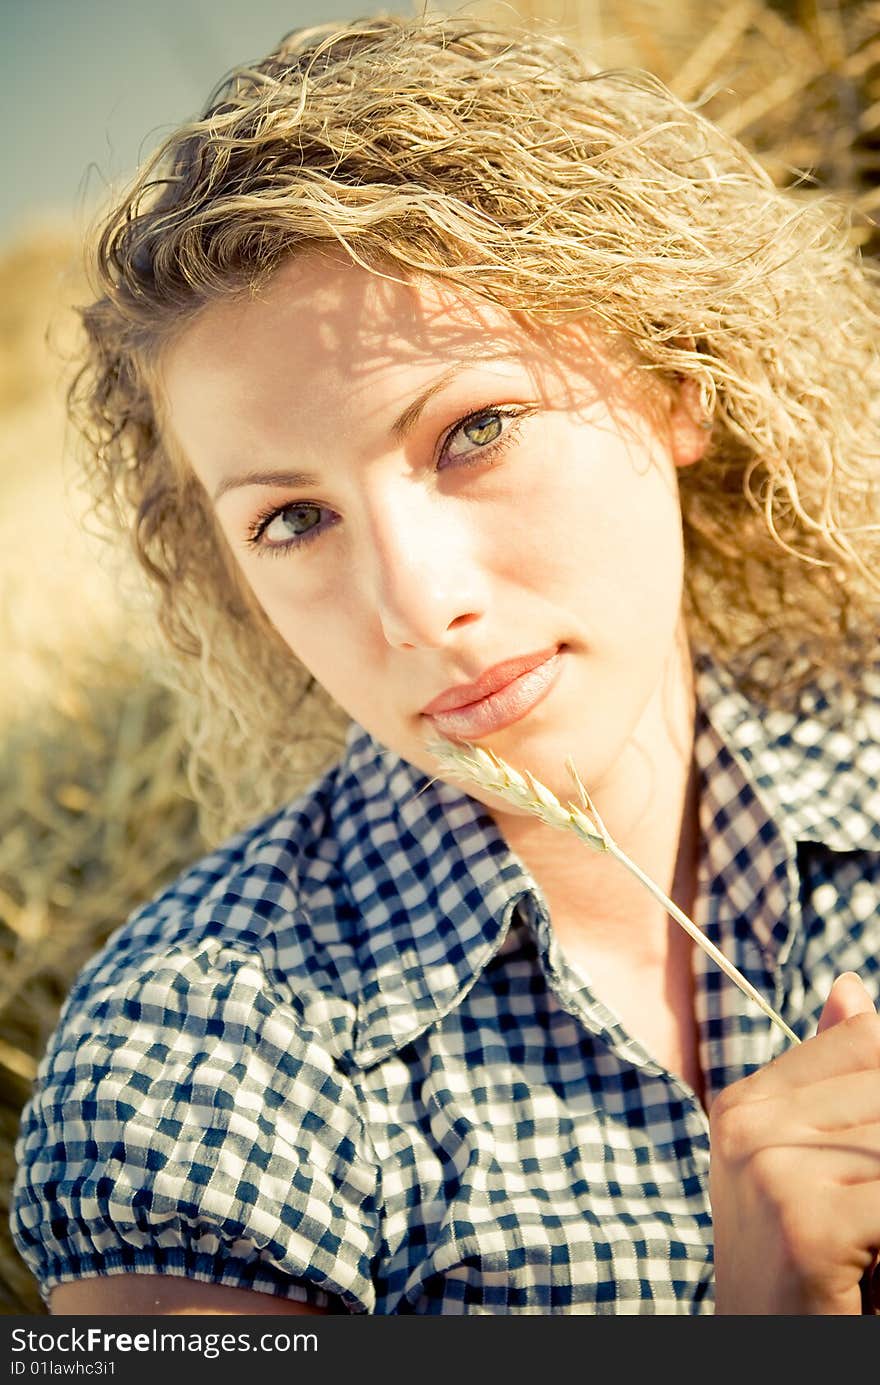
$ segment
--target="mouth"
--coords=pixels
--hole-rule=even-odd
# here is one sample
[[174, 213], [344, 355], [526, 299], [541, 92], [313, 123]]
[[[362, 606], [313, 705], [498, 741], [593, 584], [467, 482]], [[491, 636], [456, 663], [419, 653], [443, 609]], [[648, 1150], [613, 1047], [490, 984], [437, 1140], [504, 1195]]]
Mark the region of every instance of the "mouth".
[[476, 682], [454, 686], [446, 690], [423, 708], [421, 714], [429, 720], [435, 730], [448, 739], [472, 741], [512, 724], [526, 716], [549, 694], [561, 671], [564, 646], [556, 645], [551, 648], [504, 661], [485, 671]]

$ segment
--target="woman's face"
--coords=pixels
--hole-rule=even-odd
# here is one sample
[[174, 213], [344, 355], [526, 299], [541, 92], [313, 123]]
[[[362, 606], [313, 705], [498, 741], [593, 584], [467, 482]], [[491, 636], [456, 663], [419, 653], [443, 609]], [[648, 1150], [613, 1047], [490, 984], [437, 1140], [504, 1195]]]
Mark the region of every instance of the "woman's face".
[[478, 742], [569, 794], [563, 763], [570, 754], [591, 788], [609, 772], [658, 691], [679, 631], [683, 560], [676, 468], [698, 458], [705, 440], [680, 399], [649, 412], [633, 376], [579, 326], [537, 336], [503, 311], [428, 280], [409, 286], [383, 279], [336, 257], [311, 252], [287, 263], [258, 297], [210, 305], [165, 353], [162, 376], [168, 426], [215, 504], [217, 520], [254, 595], [288, 646], [342, 707], [387, 746], [430, 774], [437, 768], [425, 745], [438, 734]]

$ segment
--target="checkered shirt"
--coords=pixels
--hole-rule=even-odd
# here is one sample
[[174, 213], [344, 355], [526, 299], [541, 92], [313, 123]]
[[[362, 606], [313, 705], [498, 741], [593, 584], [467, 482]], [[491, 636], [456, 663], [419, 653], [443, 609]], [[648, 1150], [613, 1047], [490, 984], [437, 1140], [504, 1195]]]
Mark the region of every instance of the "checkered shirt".
[[[691, 1089], [650, 1057], [571, 966], [554, 940], [540, 893], [479, 803], [411, 768], [354, 725], [342, 760], [309, 793], [203, 858], [127, 922], [78, 976], [21, 1121], [12, 1225], [17, 1246], [44, 1291], [73, 1277], [134, 1272], [177, 1274], [366, 1314], [694, 1314], [714, 1311], [707, 1116]], [[843, 713], [817, 692], [798, 714], [757, 714], [725, 673], [700, 658], [696, 739], [703, 845], [694, 918], [803, 1038], [811, 1034], [835, 975], [856, 970], [876, 998], [880, 985], [880, 699]], [[707, 1097], [761, 1066], [786, 1045], [778, 1030], [704, 955], [695, 951], [696, 1005]]]

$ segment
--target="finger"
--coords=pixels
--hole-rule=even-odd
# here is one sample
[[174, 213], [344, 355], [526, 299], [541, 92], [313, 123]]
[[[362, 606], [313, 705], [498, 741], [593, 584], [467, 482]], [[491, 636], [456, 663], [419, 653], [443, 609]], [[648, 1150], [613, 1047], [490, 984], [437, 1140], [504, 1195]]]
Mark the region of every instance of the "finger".
[[848, 1016], [801, 1044], [793, 1046], [766, 1066], [738, 1083], [728, 1091], [735, 1092], [738, 1100], [762, 1099], [789, 1092], [792, 1088], [860, 1072], [873, 1072], [880, 1080], [880, 1018], [872, 1005], [870, 1009]]
[[777, 1101], [745, 1103], [737, 1109], [735, 1121], [714, 1126], [710, 1135], [714, 1157], [741, 1171], [751, 1165], [753, 1181], [766, 1192], [773, 1188], [776, 1202], [796, 1201], [795, 1183], [802, 1189], [821, 1189], [821, 1197], [827, 1201], [834, 1189], [859, 1184], [874, 1184], [880, 1192], [880, 1122], [841, 1123], [829, 1128], [817, 1128], [810, 1120], [802, 1121], [790, 1102], [783, 1113]]
[[832, 1188], [849, 1189], [856, 1186], [870, 1189], [874, 1198], [880, 1198], [880, 1124], [814, 1135], [804, 1149], [803, 1158], [815, 1173], [814, 1186], [825, 1185], [825, 1195], [830, 1197]]
[[813, 1130], [819, 1138], [824, 1133], [846, 1130], [851, 1127], [880, 1124], [880, 1074], [872, 1069], [845, 1075], [823, 1079], [798, 1088], [791, 1092], [788, 1104], [792, 1129]]
[[853, 972], [846, 972], [837, 977], [833, 984], [819, 1021], [817, 1033], [821, 1033], [855, 1014], [873, 1012], [875, 1008], [870, 995], [858, 975]]

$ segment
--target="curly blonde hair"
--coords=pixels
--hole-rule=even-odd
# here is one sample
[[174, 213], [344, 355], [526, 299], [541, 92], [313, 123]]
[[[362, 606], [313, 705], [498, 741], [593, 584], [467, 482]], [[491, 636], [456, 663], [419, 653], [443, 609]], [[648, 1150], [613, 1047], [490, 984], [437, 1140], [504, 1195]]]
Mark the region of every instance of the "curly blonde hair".
[[820, 669], [852, 681], [876, 656], [880, 561], [878, 273], [853, 250], [846, 210], [821, 196], [777, 189], [747, 151], [641, 70], [595, 71], [566, 43], [534, 30], [495, 29], [464, 17], [427, 16], [368, 19], [293, 32], [259, 63], [234, 70], [200, 116], [168, 137], [100, 225], [95, 237], [96, 301], [82, 310], [87, 352], [70, 394], [71, 415], [85, 438], [94, 512], [112, 532], [130, 534], [189, 708], [190, 778], [209, 835], [220, 836], [283, 801], [339, 749], [345, 719], [300, 667], [249, 594], [197, 480], [164, 444], [152, 373], [164, 347], [208, 302], [252, 289], [302, 248], [334, 244], [367, 268], [432, 275], [545, 326], [583, 317], [630, 347], [643, 367], [669, 382], [693, 379], [712, 431], [707, 455], [680, 477], [686, 555], [685, 611], [692, 642], [735, 666], [743, 682], [773, 705], [791, 698]]

